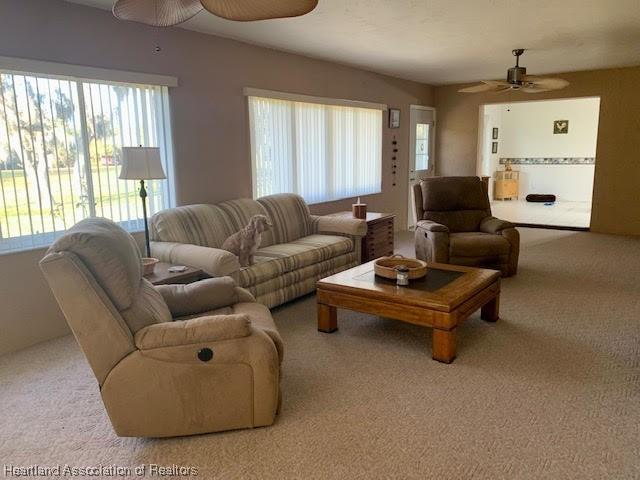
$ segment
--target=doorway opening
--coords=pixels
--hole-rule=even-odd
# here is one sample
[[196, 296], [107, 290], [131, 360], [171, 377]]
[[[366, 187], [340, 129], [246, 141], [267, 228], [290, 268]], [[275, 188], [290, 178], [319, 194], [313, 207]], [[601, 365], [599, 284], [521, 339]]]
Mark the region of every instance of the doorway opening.
[[410, 105], [410, 114], [409, 165], [408, 188], [408, 220], [407, 224], [410, 230], [415, 226], [416, 221], [414, 207], [413, 185], [420, 182], [422, 178], [434, 175], [434, 158], [435, 136], [436, 114], [435, 108], [417, 105]]
[[480, 111], [478, 176], [489, 177], [489, 193], [493, 215], [520, 225], [578, 229], [588, 229], [590, 224], [600, 103], [600, 97], [528, 101], [482, 105]]

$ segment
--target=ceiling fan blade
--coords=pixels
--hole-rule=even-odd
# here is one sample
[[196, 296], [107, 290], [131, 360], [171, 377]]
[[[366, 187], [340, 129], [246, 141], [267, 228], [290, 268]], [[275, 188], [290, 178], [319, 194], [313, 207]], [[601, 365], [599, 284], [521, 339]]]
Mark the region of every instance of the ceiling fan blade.
[[539, 88], [549, 90], [556, 90], [564, 88], [568, 86], [569, 82], [561, 78], [541, 77], [526, 75], [523, 82], [533, 84], [535, 88]]
[[508, 82], [501, 81], [487, 80], [488, 81], [483, 81], [480, 84], [468, 87], [458, 90], [458, 92], [467, 93], [478, 93], [483, 92], [494, 91], [499, 88], [505, 86], [509, 86]]
[[169, 27], [180, 23], [185, 22], [202, 10], [202, 6], [199, 0], [117, 0], [113, 7], [113, 15], [121, 20], [142, 23], [156, 27]]
[[537, 88], [534, 86], [530, 86], [526, 87], [523, 87], [519, 90], [525, 93], [538, 93], [550, 91], [552, 89], [542, 88]]
[[484, 84], [479, 84], [474, 86], [463, 88], [458, 90], [458, 92], [465, 93], [477, 93], [491, 91], [495, 90], [498, 87], [493, 85], [482, 83]]
[[503, 80], [485, 80], [481, 82], [484, 83], [493, 85], [498, 86], [510, 87], [511, 85], [512, 84], [507, 81]]
[[311, 12], [318, 5], [318, 0], [201, 0], [202, 6], [211, 13], [215, 15], [229, 20], [240, 21], [251, 21], [301, 16]]
[[166, 27], [176, 25], [186, 21], [194, 16], [203, 9], [199, 0], [117, 0], [113, 7], [113, 13], [116, 18], [123, 20], [136, 22], [159, 27]]

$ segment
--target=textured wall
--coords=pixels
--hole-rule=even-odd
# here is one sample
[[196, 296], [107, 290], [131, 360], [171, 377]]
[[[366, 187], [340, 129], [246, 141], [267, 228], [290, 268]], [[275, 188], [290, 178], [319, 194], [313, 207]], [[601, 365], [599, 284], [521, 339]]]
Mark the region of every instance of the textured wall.
[[[159, 30], [132, 23], [117, 21], [109, 12], [55, 0], [0, 0], [0, 55], [176, 76], [180, 85], [170, 93], [175, 144], [176, 186], [179, 203], [216, 202], [232, 198], [251, 196], [251, 174], [247, 108], [242, 89], [246, 86], [312, 95], [384, 103], [402, 110], [402, 128], [391, 131], [385, 127], [383, 139], [383, 177], [381, 194], [364, 197], [372, 210], [395, 211], [401, 224], [407, 219], [408, 111], [410, 104], [431, 105], [432, 87], [336, 64], [285, 53], [176, 28]], [[66, 325], [36, 265], [42, 251], [0, 256], [0, 270], [3, 276], [0, 286], [0, 353], [66, 333]], [[392, 187], [390, 156], [392, 134], [396, 134], [401, 144], [398, 173], [399, 183]], [[313, 206], [314, 212], [322, 213], [349, 208], [353, 200], [346, 200]], [[153, 52], [157, 40], [162, 47], [161, 55]], [[11, 279], [15, 274], [21, 285]]]
[[[638, 157], [640, 144], [640, 66], [630, 68], [612, 69], [556, 74], [571, 82], [570, 86], [560, 91], [535, 94], [536, 99], [587, 97], [599, 96], [601, 100], [592, 212], [591, 229], [598, 232], [620, 234], [640, 235], [640, 164]], [[475, 175], [478, 144], [479, 107], [483, 104], [509, 101], [528, 100], [533, 96], [519, 93], [495, 94], [490, 93], [466, 94], [456, 92], [463, 85], [448, 85], [435, 88], [435, 102], [438, 114], [438, 129], [436, 152], [437, 171], [439, 175]]]
[[[599, 100], [595, 98], [549, 101], [538, 101], [509, 104], [509, 112], [506, 105], [494, 105], [486, 108], [497, 108], [502, 117], [502, 127], [499, 142], [499, 157], [594, 157], [596, 152], [599, 109]], [[554, 134], [553, 125], [554, 120], [569, 120], [568, 134]]]

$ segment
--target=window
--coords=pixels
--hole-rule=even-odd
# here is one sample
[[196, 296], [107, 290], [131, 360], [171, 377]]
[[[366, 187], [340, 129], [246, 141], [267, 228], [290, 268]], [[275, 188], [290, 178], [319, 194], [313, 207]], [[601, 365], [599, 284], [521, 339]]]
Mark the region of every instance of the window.
[[309, 204], [381, 192], [382, 121], [382, 106], [365, 107], [327, 103], [315, 103], [277, 98], [249, 96], [249, 106], [251, 126], [251, 141], [254, 197], [287, 192], [300, 194]]
[[110, 218], [130, 230], [142, 229], [142, 210], [136, 182], [119, 180], [122, 147], [139, 145], [159, 147], [168, 181], [148, 181], [148, 203], [150, 214], [174, 204], [170, 187], [172, 175], [172, 151], [168, 104], [168, 87], [160, 86], [82, 80], [77, 78], [35, 75], [0, 70], [0, 252], [48, 245], [62, 232], [83, 218], [98, 216]]
[[429, 157], [430, 125], [427, 123], [417, 123], [416, 128], [415, 165], [415, 170], [429, 170]]

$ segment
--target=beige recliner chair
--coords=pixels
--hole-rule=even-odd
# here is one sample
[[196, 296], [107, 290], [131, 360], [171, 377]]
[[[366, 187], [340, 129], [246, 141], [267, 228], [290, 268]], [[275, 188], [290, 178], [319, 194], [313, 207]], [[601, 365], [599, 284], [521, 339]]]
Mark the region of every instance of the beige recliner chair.
[[413, 186], [416, 215], [415, 245], [417, 258], [428, 261], [469, 266], [485, 267], [500, 270], [503, 276], [510, 276], [517, 273], [519, 250], [519, 234], [513, 224], [492, 216], [487, 189], [478, 177], [431, 177], [423, 180]]
[[89, 219], [78, 223], [52, 245], [40, 265], [59, 304], [98, 381], [102, 398], [115, 432], [120, 436], [161, 437], [196, 434], [272, 424], [279, 406], [280, 397], [279, 382], [282, 342], [267, 308], [257, 303], [247, 291], [236, 287], [230, 277], [203, 280], [192, 284], [155, 287], [142, 277], [140, 254], [133, 237], [108, 219]]

